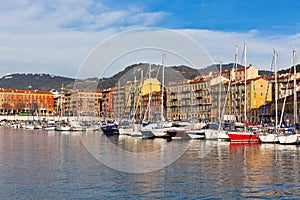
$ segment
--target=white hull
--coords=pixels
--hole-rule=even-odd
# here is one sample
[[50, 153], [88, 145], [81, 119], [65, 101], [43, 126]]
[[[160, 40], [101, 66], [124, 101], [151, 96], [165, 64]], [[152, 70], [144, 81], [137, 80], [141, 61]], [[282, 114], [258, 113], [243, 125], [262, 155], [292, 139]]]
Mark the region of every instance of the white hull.
[[12, 123], [11, 128], [16, 128], [14, 129], [21, 128], [21, 125], [19, 124], [13, 124]]
[[56, 126], [45, 126], [47, 127], [42, 127], [43, 130], [55, 130]]
[[55, 130], [62, 131], [70, 131], [71, 129], [71, 127], [69, 126], [60, 126], [55, 128], [57, 129]]
[[299, 144], [300, 142], [300, 135], [298, 134], [292, 134], [288, 135], [279, 135], [278, 138], [280, 144]]
[[130, 129], [131, 129], [133, 128], [119, 128], [119, 135], [129, 135], [129, 133]]
[[203, 131], [204, 130], [191, 130], [184, 132], [192, 139], [205, 139], [205, 135]]
[[168, 135], [165, 130], [165, 128], [160, 128], [162, 129], [159, 128], [157, 129], [153, 129], [152, 132], [155, 136], [156, 137], [164, 137], [168, 136]]
[[34, 125], [27, 125], [26, 124], [25, 129], [32, 130], [34, 129]]
[[146, 126], [141, 129], [141, 134], [142, 132], [143, 137], [168, 137], [168, 134], [166, 132], [166, 128], [160, 127], [159, 125], [155, 124], [150, 124]]
[[204, 129], [205, 137], [205, 139], [210, 140], [218, 140], [216, 139], [223, 140], [229, 140], [229, 138], [226, 131], [221, 131], [210, 129]]
[[275, 134], [269, 133], [271, 134], [261, 134], [260, 133], [259, 138], [262, 143], [275, 143], [279, 142], [278, 136], [279, 135]]
[[132, 132], [131, 131], [130, 136], [135, 137], [142, 137], [142, 134], [140, 130], [137, 130]]
[[36, 125], [35, 124], [34, 129], [42, 129], [42, 125]]
[[81, 127], [71, 127], [71, 131], [84, 131], [85, 129], [86, 128], [79, 126]]

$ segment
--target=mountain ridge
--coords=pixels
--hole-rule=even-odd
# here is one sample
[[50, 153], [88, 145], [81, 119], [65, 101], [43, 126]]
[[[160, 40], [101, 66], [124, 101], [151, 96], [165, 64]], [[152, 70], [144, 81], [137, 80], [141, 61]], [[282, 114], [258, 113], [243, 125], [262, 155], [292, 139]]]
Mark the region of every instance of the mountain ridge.
[[[106, 89], [114, 87], [117, 87], [119, 80], [122, 85], [127, 84], [128, 82], [141, 79], [142, 72], [144, 77], [158, 78], [161, 82], [162, 72], [162, 66], [152, 64], [150, 68], [148, 63], [140, 63], [127, 66], [121, 71], [108, 78], [90, 78], [82, 80], [77, 80], [74, 78], [70, 78], [51, 74], [39, 73], [18, 73], [6, 75], [0, 78], [0, 88], [21, 89], [27, 89], [48, 90], [46, 91], [55, 90], [60, 90], [62, 86], [67, 89], [71, 89], [74, 87], [74, 83], [82, 89], [86, 88], [101, 89]], [[172, 66], [165, 67], [165, 84], [172, 82], [176, 82], [185, 79], [192, 79], [202, 74], [206, 74], [209, 72], [215, 72], [219, 70], [219, 65], [212, 65], [202, 69], [198, 69], [192, 68], [188, 66], [182, 65]], [[234, 66], [233, 62], [228, 64], [222, 64], [222, 70], [226, 70], [230, 69]], [[271, 71], [265, 70], [259, 70], [259, 75], [269, 75]], [[288, 73], [289, 68], [285, 70], [281, 70], [277, 73]], [[297, 72], [300, 72], [300, 65], [297, 65]], [[243, 67], [242, 65], [238, 65], [238, 67]], [[151, 67], [151, 73], [148, 72]]]

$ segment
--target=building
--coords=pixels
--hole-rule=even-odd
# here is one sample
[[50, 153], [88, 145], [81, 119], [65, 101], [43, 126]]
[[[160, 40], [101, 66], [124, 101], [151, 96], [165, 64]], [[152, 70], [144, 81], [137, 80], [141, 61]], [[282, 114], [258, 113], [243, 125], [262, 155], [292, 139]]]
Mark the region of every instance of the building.
[[99, 103], [102, 96], [101, 92], [96, 91], [78, 90], [74, 91], [62, 92], [61, 93], [56, 95], [55, 98], [55, 114], [58, 116], [99, 116], [100, 112], [100, 107]]
[[120, 120], [124, 118], [124, 116], [126, 105], [126, 100], [125, 95], [126, 97], [125, 90], [125, 86], [120, 86], [120, 85], [114, 89], [112, 100], [113, 98], [113, 103], [112, 114], [114, 119]]
[[101, 96], [98, 102], [99, 108], [99, 117], [104, 120], [108, 119], [109, 118], [114, 118], [113, 103], [113, 94], [115, 90], [115, 88], [110, 88], [108, 89], [107, 89], [99, 91], [97, 92], [101, 93]]
[[[236, 81], [240, 81], [245, 80], [245, 69], [244, 67], [241, 67], [237, 68], [233, 68], [229, 70], [223, 70], [222, 72], [222, 76], [229, 80]], [[246, 66], [246, 79], [253, 79], [259, 77], [258, 70], [258, 69], [251, 65], [250, 64], [247, 68]]]
[[[294, 109], [295, 111], [294, 104], [294, 80], [296, 79], [297, 103], [297, 112], [298, 122], [299, 120], [299, 109], [300, 104], [299, 99], [300, 77], [300, 73], [296, 73], [296, 77], [295, 75], [290, 73], [285, 73], [287, 74], [278, 74], [277, 77], [278, 95], [277, 100], [278, 98], [277, 105], [277, 118], [278, 116], [277, 122], [280, 123], [280, 121], [284, 124], [288, 124], [292, 125], [295, 123], [294, 118]], [[276, 117], [275, 92], [275, 76], [273, 75], [270, 80], [272, 85], [272, 98], [273, 100], [271, 106], [272, 113], [271, 116], [272, 121], [275, 121]]]
[[209, 89], [209, 84], [200, 76], [192, 80], [184, 80], [179, 82], [173, 83], [169, 83], [167, 91], [167, 118], [171, 120], [198, 120], [203, 121], [208, 120], [211, 105]]
[[224, 118], [222, 117], [226, 114], [227, 115], [232, 113], [227, 111], [229, 110], [225, 110], [226, 107], [225, 104], [226, 102], [228, 105], [227, 99], [228, 101], [226, 94], [227, 95], [228, 86], [229, 79], [223, 76], [219, 76], [209, 80], [209, 93], [211, 100], [211, 105], [210, 110], [209, 121], [214, 122], [218, 122]]
[[[246, 106], [247, 120], [251, 123], [260, 123], [259, 115], [252, 116], [251, 110], [259, 108], [265, 104], [272, 101], [272, 86], [267, 80], [262, 77], [255, 78], [246, 80], [246, 100], [247, 108]], [[245, 119], [244, 115], [245, 105], [245, 81], [243, 80], [241, 81], [233, 82], [231, 85], [231, 93], [230, 97], [229, 104], [227, 104], [227, 108], [228, 112], [235, 113], [237, 117], [237, 121], [244, 121]]]
[[33, 114], [38, 115], [52, 115], [54, 110], [54, 95], [50, 92], [42, 90], [28, 90], [8, 89], [0, 88], [0, 100], [1, 104], [0, 111], [1, 114], [10, 114], [31, 115]]

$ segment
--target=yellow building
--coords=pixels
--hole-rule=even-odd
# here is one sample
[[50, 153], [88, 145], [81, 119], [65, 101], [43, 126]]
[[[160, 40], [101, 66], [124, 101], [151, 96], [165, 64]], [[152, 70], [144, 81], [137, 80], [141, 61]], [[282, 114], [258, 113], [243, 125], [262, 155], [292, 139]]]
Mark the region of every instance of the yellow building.
[[160, 82], [156, 79], [155, 78], [152, 78], [144, 80], [144, 82], [142, 88], [142, 96], [147, 95], [145, 94], [149, 94], [149, 91], [154, 92], [160, 92], [161, 90], [161, 86]]
[[[272, 86], [271, 82], [269, 85], [269, 89], [266, 88], [268, 88], [268, 81], [260, 77], [258, 78], [248, 80], [250, 81], [249, 85], [250, 83], [250, 108], [253, 109], [258, 108], [266, 103], [265, 102], [271, 102], [272, 100]], [[267, 96], [267, 91], [268, 89], [268, 94]]]
[[[253, 114], [252, 110], [256, 110], [264, 104], [272, 101], [272, 84], [269, 84], [267, 80], [261, 77], [250, 79], [246, 81], [247, 87], [246, 86], [247, 93], [246, 97], [247, 103], [247, 120], [251, 123], [259, 123], [259, 114]], [[240, 121], [244, 121], [245, 91], [245, 85], [244, 81], [239, 81], [233, 83], [231, 87], [231, 91], [232, 95], [231, 94], [230, 100], [227, 105], [228, 106], [227, 110], [235, 115], [239, 116], [238, 119]], [[267, 90], [268, 86], [270, 88]]]

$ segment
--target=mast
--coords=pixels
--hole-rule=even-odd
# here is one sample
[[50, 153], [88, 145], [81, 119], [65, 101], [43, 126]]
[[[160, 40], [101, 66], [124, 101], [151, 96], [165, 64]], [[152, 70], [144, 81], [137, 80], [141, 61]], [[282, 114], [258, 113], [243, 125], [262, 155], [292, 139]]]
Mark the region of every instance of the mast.
[[275, 79], [275, 128], [276, 132], [278, 128], [278, 111], [277, 113], [278, 107], [278, 88], [277, 73], [277, 54], [275, 48], [274, 51], [274, 69], [275, 73], [274, 71]]
[[147, 115], [148, 115], [148, 121], [150, 121], [151, 113], [151, 105], [150, 107], [152, 93], [151, 92], [151, 88], [152, 90], [151, 85], [150, 79], [151, 77], [151, 64], [150, 62], [148, 69], [149, 76], [148, 79], [149, 77], [148, 86], [148, 102], [144, 115], [144, 119], [142, 120], [145, 120]]
[[118, 82], [118, 93], [117, 97], [118, 101], [117, 99], [118, 104], [116, 105], [118, 105], [117, 109], [118, 115], [117, 113], [118, 119], [120, 122], [121, 120], [121, 109], [120, 96], [120, 92], [121, 88], [120, 83], [120, 79]]
[[237, 72], [238, 56], [238, 52], [239, 50], [237, 44], [235, 47], [235, 52], [234, 67], [234, 78], [235, 86], [235, 90], [234, 90], [235, 92], [232, 99], [233, 99], [234, 111], [238, 117], [237, 121], [238, 120], [239, 122], [241, 118], [240, 107], [239, 109], [239, 113], [236, 108], [237, 108], [237, 81], [236, 76]]
[[143, 70], [141, 70], [141, 81], [140, 92], [139, 96], [140, 94], [139, 99], [140, 97], [140, 113], [139, 118], [141, 121], [142, 117], [142, 107], [143, 109], [142, 105], [143, 107], [142, 96], [143, 82]]
[[222, 92], [221, 94], [222, 90], [221, 92], [222, 88], [222, 83], [221, 85], [222, 81], [222, 61], [220, 61], [220, 67], [219, 82], [220, 80], [219, 85], [219, 92], [218, 101], [218, 105], [219, 121], [219, 126], [220, 128], [221, 120], [221, 96]]
[[296, 74], [297, 73], [296, 70], [296, 52], [297, 51], [293, 50], [293, 56], [294, 72], [294, 124], [295, 126], [298, 122], [297, 111], [297, 89]]
[[247, 82], [246, 84], [247, 80], [247, 71], [246, 67], [247, 69], [246, 65], [247, 67], [246, 56], [246, 43], [244, 43], [244, 78], [245, 78], [244, 82], [245, 86], [244, 84], [245, 89], [244, 100], [244, 122], [245, 124], [244, 129], [246, 132], [247, 127], [246, 129], [247, 117]]
[[132, 97], [131, 105], [131, 109], [134, 109], [134, 112], [133, 110], [131, 121], [134, 122], [135, 122], [135, 115], [136, 113], [134, 107], [135, 109], [136, 100], [135, 102], [136, 98], [135, 100], [136, 96], [136, 84], [137, 80], [136, 79], [136, 74], [134, 77], [134, 83]]
[[164, 65], [165, 53], [163, 53], [162, 56], [162, 78], [161, 93], [161, 122], [165, 121], [164, 120], [164, 83], [165, 85], [164, 80]]

